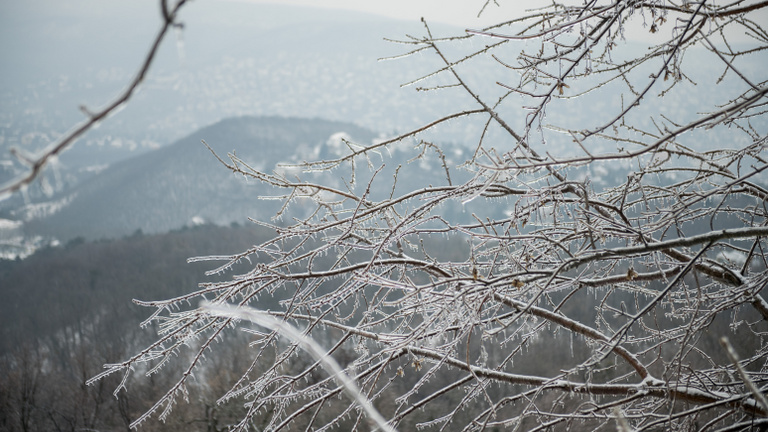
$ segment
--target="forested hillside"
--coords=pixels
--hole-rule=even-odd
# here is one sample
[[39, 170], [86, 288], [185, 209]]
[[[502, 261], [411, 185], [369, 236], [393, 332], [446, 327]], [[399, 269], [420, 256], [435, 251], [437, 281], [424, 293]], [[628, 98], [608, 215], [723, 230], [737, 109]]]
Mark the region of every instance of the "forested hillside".
[[[24, 260], [0, 261], [0, 284], [3, 300], [0, 304], [0, 369], [6, 372], [0, 375], [0, 430], [126, 430], [129, 420], [148, 407], [160, 391], [159, 380], [129, 385], [136, 393], [115, 399], [109, 384], [85, 386], [85, 380], [101, 371], [102, 365], [127, 354], [143, 340], [150, 339], [157, 329], [153, 327], [142, 329], [138, 326], [153, 310], [133, 304], [132, 299], [153, 300], [177, 296], [194, 290], [198, 283], [229, 277], [225, 275], [208, 277], [203, 274], [212, 267], [208, 264], [187, 264], [187, 258], [216, 251], [223, 254], [236, 252], [264, 239], [270, 233], [252, 226], [215, 227], [200, 226], [151, 236], [138, 232], [119, 240], [89, 243], [77, 238], [61, 248], [44, 249]], [[214, 404], [214, 400], [200, 400], [190, 406], [190, 416], [179, 419], [182, 423], [207, 413], [200, 404]], [[231, 361], [248, 361], [244, 356]], [[156, 430], [169, 430], [158, 425]], [[270, 299], [264, 298], [266, 308]]]
[[93, 239], [125, 235], [140, 229], [146, 233], [160, 233], [202, 220], [222, 225], [236, 221], [243, 224], [250, 217], [267, 217], [280, 207], [278, 203], [259, 201], [257, 196], [271, 194], [269, 188], [259, 187], [226, 169], [203, 144], [204, 139], [217, 154], [226, 159], [228, 153], [234, 153], [247, 163], [271, 171], [281, 162], [289, 162], [324, 150], [333, 144], [332, 136], [352, 137], [363, 142], [370, 142], [375, 134], [352, 124], [320, 120], [273, 117], [239, 117], [226, 119], [196, 131], [170, 145], [111, 166], [72, 190], [54, 197], [50, 201], [67, 203], [58, 210], [37, 218], [27, 218], [27, 232], [58, 238], [65, 241], [78, 236]]
[[[152, 374], [152, 380], [129, 380], [118, 400], [111, 393], [122, 377], [118, 375], [86, 387], [85, 381], [99, 373], [103, 365], [131, 355], [163, 329], [156, 324], [143, 328], [139, 325], [155, 310], [134, 304], [133, 299], [148, 301], [173, 298], [191, 293], [201, 283], [228, 280], [256, 264], [251, 257], [221, 273], [205, 276], [217, 264], [208, 262], [187, 263], [188, 258], [203, 255], [236, 253], [268, 239], [272, 230], [254, 225], [222, 227], [203, 225], [156, 235], [146, 235], [138, 231], [119, 240], [88, 242], [78, 237], [62, 247], [45, 249], [24, 260], [0, 261], [0, 282], [4, 299], [0, 306], [0, 368], [7, 372], [0, 376], [0, 430], [129, 430], [128, 425], [153, 404], [171, 383], [167, 374]], [[188, 389], [189, 401], [178, 403], [167, 423], [153, 419], [141, 427], [147, 431], [223, 430], [246, 413], [242, 403], [217, 404], [217, 395], [230, 389], [253, 363], [253, 353], [262, 337], [251, 324], [241, 323], [237, 331], [224, 332], [215, 352], [205, 358]], [[556, 373], [559, 364], [589, 355], [588, 347], [574, 342], [570, 334], [555, 331], [524, 342], [515, 367], [517, 373], [540, 375]], [[631, 304], [636, 300], [630, 295], [618, 296], [610, 288], [573, 295], [562, 312], [586, 323], [606, 318], [589, 306], [596, 296], [613, 296], [612, 302]], [[426, 375], [419, 364], [403, 359], [380, 400], [380, 408], [394, 407], [395, 395], [409, 388]], [[426, 240], [421, 246], [435, 254], [433, 258], [458, 261], [467, 253], [467, 246], [459, 237]], [[749, 313], [735, 317], [725, 312], [710, 324], [711, 334], [698, 340], [695, 345], [706, 349], [717, 343], [715, 335], [739, 333], [732, 323], [757, 319]], [[507, 356], [504, 348], [480, 348], [480, 333], [468, 341], [467, 354], [484, 356], [490, 362]], [[409, 416], [401, 425], [402, 431], [441, 416], [439, 405]], [[289, 299], [297, 293], [279, 289], [270, 296], [261, 296], [257, 303], [263, 310], [277, 310], [279, 299]], [[451, 383], [459, 372], [455, 371], [433, 378], [423, 391], [433, 392]], [[350, 347], [337, 350], [333, 356], [342, 364], [349, 364], [355, 357]], [[342, 412], [343, 406], [330, 403], [318, 418], [330, 419]], [[292, 363], [295, 374], [313, 360], [301, 353]], [[754, 340], [734, 338], [735, 345], [742, 351], [754, 350]], [[339, 332], [328, 327], [320, 344], [329, 346]], [[471, 404], [465, 412], [467, 420], [478, 414], [481, 404]], [[188, 360], [184, 355], [174, 359], [165, 367], [180, 368]], [[326, 377], [319, 370], [307, 379], [318, 383]], [[255, 367], [268, 367], [272, 359], [261, 357]], [[545, 358], [534, 354], [543, 348], [549, 353]], [[503, 390], [495, 387], [487, 390], [493, 396]], [[552, 293], [552, 301], [560, 301], [563, 295]], [[258, 417], [267, 422], [269, 413]]]

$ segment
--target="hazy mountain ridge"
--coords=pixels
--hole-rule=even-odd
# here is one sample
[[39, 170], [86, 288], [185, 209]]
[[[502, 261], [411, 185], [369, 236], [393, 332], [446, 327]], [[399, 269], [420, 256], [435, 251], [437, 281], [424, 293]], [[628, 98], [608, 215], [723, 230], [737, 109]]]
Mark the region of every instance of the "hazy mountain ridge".
[[[401, 85], [443, 66], [433, 53], [423, 53], [409, 59], [381, 62], [376, 59], [406, 52], [413, 47], [385, 41], [384, 37], [406, 39], [405, 34], [423, 35], [423, 25], [356, 13], [339, 13], [310, 8], [226, 3], [210, 16], [196, 3], [184, 11], [185, 31], [166, 40], [146, 81], [127, 107], [84, 136], [45, 171], [40, 180], [22, 193], [0, 202], [0, 219], [27, 221], [27, 239], [18, 235], [20, 228], [0, 233], [0, 243], [25, 252], [44, 243], [38, 235], [65, 239], [81, 235], [91, 238], [123, 235], [139, 228], [154, 233], [202, 220], [223, 223], [249, 216], [272, 216], [274, 202], [253, 201], [258, 193], [239, 185], [199, 142], [203, 135], [189, 139], [188, 148], [196, 154], [194, 169], [176, 165], [173, 157], [156, 150], [177, 141], [178, 137], [226, 118], [248, 116], [316, 117], [348, 124], [339, 130], [327, 130], [306, 142], [291, 142], [283, 129], [283, 146], [291, 146], [307, 160], [317, 146], [342, 129], [363, 128], [392, 135], [416, 128], [462, 108], [478, 106], [459, 88], [427, 92], [415, 91], [420, 86], [431, 87], [446, 80], [442, 77], [401, 89]], [[83, 49], [72, 56], [53, 55], [59, 63], [46, 79], [33, 72], [34, 60], [0, 81], [0, 183], [26, 169], [7, 154], [10, 146], [32, 152], [55, 141], [82, 118], [78, 103], [93, 108], [108, 100], [129, 81], [158, 24], [154, 8], [122, 17], [115, 29], [125, 32], [126, 43], [89, 41], [87, 34], [105, 32], [103, 23], [93, 26], [91, 13], [79, 17], [70, 6], [63, 18], [51, 12], [40, 16], [40, 26], [48, 19], [64, 32], [60, 42], [49, 33], [35, 35], [32, 42], [41, 57], [54, 54], [66, 40]], [[682, 88], [662, 99], [649, 97], [630, 114], [652, 126], [651, 115], [658, 106], [669, 118], [678, 119], [713, 101], [725, 104], [730, 87], [744, 85], [729, 75], [732, 84], [710, 88], [713, 67], [704, 51], [691, 51], [686, 60], [703, 85]], [[448, 122], [420, 137], [462, 151], [475, 145], [482, 134], [485, 143], [505, 152], [514, 147], [507, 133], [492, 125], [484, 135], [485, 120], [475, 117]], [[573, 128], [594, 127], [622, 103], [620, 94], [604, 87], [571, 102], [550, 106], [548, 117]], [[479, 59], [456, 67], [464, 78], [485, 101], [494, 101], [507, 91], [495, 81], [508, 83], [515, 78], [492, 60]], [[567, 134], [548, 131], [546, 137], [536, 132], [531, 140], [544, 151], [563, 157], [582, 153]], [[716, 134], [707, 131], [679, 138], [684, 144], [715, 148], [730, 147], [728, 130]], [[527, 118], [523, 102], [511, 97], [498, 109], [521, 131]], [[207, 140], [224, 155], [231, 149], [246, 157], [248, 150], [220, 130], [221, 138]], [[479, 37], [444, 49], [451, 60], [489, 41]], [[212, 199], [202, 202], [186, 187], [192, 183], [205, 190]], [[431, 26], [435, 34], [462, 34], [462, 28]], [[643, 49], [639, 43], [627, 43], [620, 52], [627, 57]], [[514, 62], [514, 49], [498, 53], [505, 61]], [[139, 154], [153, 155], [123, 165], [118, 162]], [[269, 159], [270, 164], [290, 160], [295, 153]], [[85, 60], [101, 59], [103, 54], [108, 61], [86, 66]], [[9, 62], [22, 55], [11, 45]], [[590, 149], [597, 154], [616, 145], [606, 141], [605, 148]], [[157, 197], [148, 200], [142, 190], [156, 191]], [[353, 137], [367, 144], [374, 132], [365, 132], [366, 138]], [[745, 64], [744, 71], [751, 72], [762, 65]], [[645, 79], [654, 69], [636, 72]], [[13, 26], [0, 31], [21, 31], [23, 27]], [[111, 203], [112, 208], [98, 209], [99, 203]], [[572, 82], [574, 94], [585, 89]], [[73, 207], [87, 205], [87, 211], [76, 211]], [[30, 246], [24, 243], [31, 237], [38, 238]], [[48, 215], [66, 206], [59, 216]], [[152, 176], [142, 175], [143, 169], [153, 172]], [[129, 205], [116, 202], [118, 195]]]
[[224, 120], [195, 132], [173, 144], [116, 164], [93, 177], [74, 189], [69, 195], [73, 197], [69, 204], [53, 215], [30, 221], [27, 225], [28, 231], [65, 240], [74, 237], [82, 236], [90, 239], [125, 235], [138, 230], [149, 233], [163, 232], [204, 221], [224, 225], [234, 222], [244, 222], [249, 217], [269, 218], [277, 208], [276, 203], [258, 200], [257, 196], [266, 192], [257, 182], [232, 173], [218, 161], [200, 141], [204, 140], [224, 159], [229, 151], [269, 173], [278, 163], [291, 161], [298, 150], [324, 145], [332, 135], [343, 132], [364, 143], [373, 140], [373, 133], [351, 124], [318, 120], [272, 117], [238, 117]]
[[[358, 157], [354, 185], [350, 165], [329, 171], [304, 173], [299, 168], [284, 165], [309, 161], [333, 159], [350, 152], [345, 139], [354, 146], [367, 145], [383, 138], [373, 132], [350, 123], [285, 117], [236, 117], [223, 120], [193, 133], [175, 143], [112, 165], [78, 185], [43, 202], [26, 205], [8, 212], [9, 219], [24, 220], [23, 227], [16, 222], [6, 224], [16, 233], [23, 232], [27, 239], [44, 238], [65, 242], [76, 237], [93, 239], [121, 237], [139, 230], [145, 233], [160, 233], [202, 223], [228, 225], [233, 222], [245, 223], [249, 217], [269, 221], [282, 205], [283, 200], [261, 200], [260, 196], [283, 195], [288, 191], [275, 189], [257, 180], [232, 173], [200, 142], [205, 140], [217, 155], [226, 161], [230, 152], [250, 166], [266, 173], [280, 172], [290, 179], [300, 178], [343, 190], [350, 189], [362, 195], [374, 171], [383, 166], [372, 184], [370, 193], [377, 200], [392, 192], [392, 179], [397, 171], [396, 194], [403, 193], [404, 189], [449, 183], [437, 149], [423, 149], [417, 141], [407, 139], [384, 150]], [[459, 144], [441, 143], [440, 148], [454, 184], [465, 181], [470, 174], [457, 166], [466, 159], [468, 150]], [[300, 200], [293, 203], [284, 219], [307, 216], [314, 208], [312, 202]], [[495, 212], [503, 212], [507, 206], [492, 206]], [[443, 211], [461, 212], [459, 207]], [[423, 151], [427, 158], [417, 158]]]
[[[415, 140], [406, 140], [383, 151], [372, 153], [367, 160], [362, 156], [358, 158], [356, 184], [350, 184], [352, 177], [349, 167], [323, 172], [302, 173], [300, 169], [278, 166], [287, 163], [332, 159], [350, 151], [342, 139], [348, 139], [356, 145], [366, 145], [383, 138], [373, 132], [350, 123], [274, 116], [270, 117], [237, 117], [226, 119], [199, 130], [172, 144], [112, 165], [63, 193], [56, 194], [46, 201], [27, 204], [11, 211], [5, 237], [25, 235], [20, 239], [34, 242], [22, 256], [44, 243], [40, 239], [52, 239], [56, 242], [65, 242], [76, 237], [93, 239], [121, 237], [139, 230], [145, 233], [160, 233], [202, 223], [228, 225], [234, 222], [243, 223], [252, 218], [270, 221], [282, 204], [282, 200], [261, 200], [259, 196], [284, 195], [286, 190], [276, 190], [254, 179], [248, 179], [227, 169], [201, 142], [205, 140], [219, 157], [228, 162], [228, 153], [233, 153], [254, 168], [266, 173], [281, 172], [291, 179], [298, 177], [340, 189], [352, 188], [361, 194], [372, 174], [368, 162], [374, 170], [384, 164], [384, 170], [376, 175], [371, 192], [376, 200], [391, 192], [393, 176], [397, 170], [396, 194], [415, 188], [449, 183], [436, 149], [423, 149]], [[577, 180], [589, 178], [590, 184], [599, 189], [626, 175], [627, 167], [621, 163], [596, 164], [591, 173], [578, 168], [569, 168], [569, 177]], [[438, 143], [454, 184], [465, 182], [471, 174], [458, 167], [468, 156], [469, 151], [460, 143]], [[514, 201], [503, 198], [489, 201], [482, 210], [486, 216], [497, 218], [507, 216]], [[315, 207], [308, 201], [293, 202], [285, 219], [307, 216]], [[469, 217], [458, 202], [441, 208], [441, 212], [458, 221]], [[416, 159], [423, 150], [426, 158]]]

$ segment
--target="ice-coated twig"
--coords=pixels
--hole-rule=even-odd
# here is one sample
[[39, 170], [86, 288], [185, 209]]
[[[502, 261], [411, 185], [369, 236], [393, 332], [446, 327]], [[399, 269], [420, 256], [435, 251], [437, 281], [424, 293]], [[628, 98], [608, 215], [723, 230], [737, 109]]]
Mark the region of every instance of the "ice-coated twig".
[[757, 387], [753, 381], [749, 377], [741, 365], [739, 357], [735, 351], [728, 338], [724, 336], [719, 339], [720, 343], [724, 348], [729, 359], [733, 364], [747, 388], [755, 397], [757, 401], [765, 412], [768, 412], [768, 401], [765, 396]]
[[207, 302], [202, 302], [201, 307], [204, 311], [214, 316], [245, 320], [277, 332], [299, 344], [302, 348], [319, 362], [334, 379], [338, 381], [348, 395], [359, 404], [366, 413], [371, 421], [382, 431], [391, 432], [396, 432], [374, 407], [369, 399], [363, 395], [358, 386], [350, 379], [337, 362], [324, 351], [322, 347], [311, 338], [304, 335], [294, 327], [284, 321], [279, 320], [267, 313], [245, 306], [238, 307]]
[[28, 157], [17, 150], [10, 153], [15, 156], [23, 163], [28, 166], [28, 171], [4, 184], [0, 184], [0, 199], [8, 196], [34, 181], [49, 162], [73, 144], [85, 133], [116, 112], [128, 102], [144, 80], [169, 29], [173, 27], [179, 28], [180, 24], [176, 23], [176, 17], [187, 0], [180, 0], [173, 7], [169, 7], [168, 0], [160, 0], [162, 12], [163, 23], [153, 42], [151, 47], [134, 78], [118, 96], [103, 108], [93, 112], [81, 105], [80, 110], [86, 115], [86, 119], [46, 149], [38, 157]]

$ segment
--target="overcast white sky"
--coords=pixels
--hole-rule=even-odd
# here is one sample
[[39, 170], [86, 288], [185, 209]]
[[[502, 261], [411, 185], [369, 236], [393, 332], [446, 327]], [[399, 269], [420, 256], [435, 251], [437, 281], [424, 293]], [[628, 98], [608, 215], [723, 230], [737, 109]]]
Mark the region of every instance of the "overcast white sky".
[[[475, 28], [497, 23], [514, 16], [519, 16], [527, 9], [548, 4], [545, 0], [505, 1], [499, 1], [499, 7], [491, 2], [478, 19], [478, 14], [487, 0], [281, 0], [279, 4], [303, 5], [333, 9], [344, 9], [365, 12], [400, 19], [418, 21], [422, 16], [431, 22], [442, 22], [468, 28]], [[238, 0], [254, 3], [278, 3], [274, 0]]]
[[[442, 22], [465, 28], [480, 28], [521, 16], [528, 10], [544, 7], [552, 3], [549, 0], [360, 0], [231, 0], [255, 3], [273, 3], [303, 5], [333, 9], [343, 9], [365, 12], [400, 19], [418, 21], [422, 16], [430, 22]], [[651, 35], [646, 28], [642, 27], [637, 19], [629, 28], [626, 35], [631, 40], [639, 40], [649, 42], [660, 42], [662, 35]], [[753, 15], [757, 22], [768, 22], [768, 8], [764, 8]], [[752, 41], [751, 37], [745, 37], [741, 28], [738, 32], [729, 36], [733, 42], [742, 41]], [[487, 2], [490, 2], [479, 18], [478, 14]], [[758, 0], [747, 0], [746, 4], [755, 4]]]

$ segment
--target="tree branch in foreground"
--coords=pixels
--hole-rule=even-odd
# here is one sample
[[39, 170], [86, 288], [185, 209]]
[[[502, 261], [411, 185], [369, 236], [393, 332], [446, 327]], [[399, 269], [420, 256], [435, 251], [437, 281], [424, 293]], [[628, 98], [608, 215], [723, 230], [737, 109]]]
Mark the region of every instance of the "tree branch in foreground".
[[87, 119], [75, 127], [56, 142], [43, 151], [41, 155], [34, 157], [23, 154], [21, 150], [11, 148], [11, 154], [30, 168], [28, 172], [0, 186], [0, 197], [8, 196], [34, 181], [51, 159], [65, 150], [84, 134], [129, 101], [133, 94], [145, 78], [161, 44], [170, 28], [179, 25], [175, 20], [179, 11], [187, 0], [179, 0], [172, 8], [168, 7], [168, 0], [160, 0], [163, 19], [163, 23], [135, 77], [117, 97], [100, 110], [93, 112], [81, 107], [81, 111], [87, 115]]

